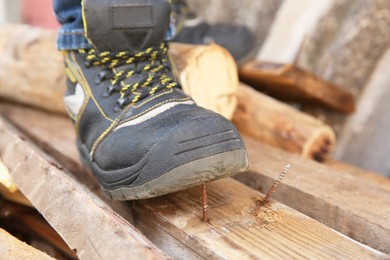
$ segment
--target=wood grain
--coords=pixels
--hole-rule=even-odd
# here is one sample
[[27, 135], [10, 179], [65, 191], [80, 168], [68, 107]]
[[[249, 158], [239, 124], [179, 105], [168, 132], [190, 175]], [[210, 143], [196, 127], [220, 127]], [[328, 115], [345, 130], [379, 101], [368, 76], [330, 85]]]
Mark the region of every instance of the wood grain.
[[130, 224], [116, 213], [105, 203], [79, 183], [71, 176], [60, 170], [60, 166], [24, 138], [4, 120], [0, 120], [0, 156], [7, 167], [17, 186], [55, 229], [80, 258], [111, 259], [128, 259], [132, 258], [147, 259], [164, 259], [167, 257]]
[[219, 113], [230, 120], [236, 108], [237, 102], [236, 94], [239, 84], [237, 66], [232, 56], [228, 51], [216, 44], [204, 45], [193, 45], [173, 43], [170, 52], [173, 62], [178, 72], [179, 79], [184, 92], [195, 100], [198, 105]]
[[335, 145], [335, 135], [332, 129], [317, 119], [295, 109], [289, 106], [255, 90], [243, 84], [242, 83], [237, 93], [238, 99], [238, 105], [233, 118], [233, 122], [240, 132], [273, 146], [278, 147], [284, 150], [299, 154], [308, 158], [322, 161], [329, 156]]
[[30, 246], [14, 237], [4, 230], [0, 228], [0, 259], [18, 259], [45, 260], [54, 259], [46, 254]]
[[[360, 245], [329, 228], [300, 213], [272, 200], [269, 208], [261, 207], [259, 201], [263, 199], [263, 195], [231, 179], [227, 179], [207, 184], [210, 212], [210, 223], [202, 222], [201, 193], [200, 187], [154, 199], [122, 204], [132, 206], [137, 227], [153, 242], [171, 256], [180, 259], [208, 258], [215, 259], [246, 259], [291, 257], [327, 259], [336, 257], [361, 259], [386, 257], [377, 251]], [[14, 120], [18, 126], [28, 132], [33, 128], [42, 132], [51, 131], [56, 132], [56, 125], [57, 117], [40, 112], [36, 112], [52, 122], [50, 131], [41, 126], [37, 120], [34, 126], [30, 122], [28, 126], [21, 120]], [[67, 146], [54, 148], [64, 154], [68, 154]], [[55, 136], [47, 144], [55, 146]], [[24, 179], [23, 174], [14, 175], [17, 179]], [[35, 138], [41, 139], [44, 134], [38, 134]], [[46, 180], [47, 184], [55, 186], [55, 183]], [[103, 234], [108, 231], [100, 228], [99, 232]], [[32, 110], [24, 109], [26, 116]], [[69, 195], [68, 190], [61, 190], [65, 194]], [[72, 223], [73, 219], [68, 219], [66, 223]], [[92, 206], [86, 203], [83, 208]], [[72, 127], [67, 130], [72, 132]], [[12, 165], [15, 161], [8, 162]]]
[[274, 198], [285, 204], [354, 239], [386, 253], [390, 253], [390, 199], [390, 180], [372, 173], [354, 170], [350, 166], [332, 168], [268, 146], [249, 138], [245, 138], [251, 164], [249, 173], [236, 177], [241, 181], [256, 189], [264, 191], [270, 187], [285, 165], [291, 163], [292, 167], [275, 194]]

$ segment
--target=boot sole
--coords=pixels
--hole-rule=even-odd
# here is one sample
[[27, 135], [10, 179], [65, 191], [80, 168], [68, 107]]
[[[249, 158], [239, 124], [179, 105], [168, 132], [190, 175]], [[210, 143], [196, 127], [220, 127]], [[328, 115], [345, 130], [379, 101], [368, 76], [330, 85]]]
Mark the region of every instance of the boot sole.
[[[133, 200], [146, 199], [163, 195], [179, 191], [208, 182], [232, 176], [239, 173], [247, 171], [249, 167], [249, 162], [246, 150], [244, 148], [217, 154], [183, 164], [169, 171], [157, 178], [144, 184], [137, 186], [114, 188], [116, 189], [107, 189], [100, 185], [107, 197], [116, 200]], [[81, 144], [78, 142], [77, 144], [81, 152], [80, 157], [84, 164], [94, 171], [90, 161], [86, 158]], [[194, 176], [191, 178], [188, 176]]]
[[[233, 151], [225, 152], [187, 163], [183, 165], [179, 166], [157, 178], [149, 182], [139, 186], [131, 187], [123, 187], [111, 190], [104, 190], [107, 196], [115, 200], [130, 200], [145, 199], [179, 191], [208, 182], [222, 178], [229, 177], [237, 173], [243, 172], [247, 170], [249, 165], [247, 154], [245, 150], [235, 150]], [[189, 179], [189, 175], [194, 177]]]

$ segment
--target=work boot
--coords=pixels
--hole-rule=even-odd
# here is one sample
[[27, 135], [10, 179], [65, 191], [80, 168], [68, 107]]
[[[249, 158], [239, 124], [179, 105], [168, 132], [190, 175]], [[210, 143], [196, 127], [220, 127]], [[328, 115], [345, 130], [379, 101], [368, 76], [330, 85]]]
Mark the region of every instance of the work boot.
[[93, 48], [86, 50], [70, 51], [65, 53], [66, 69], [68, 84], [65, 101], [77, 133], [77, 142], [83, 161], [92, 169], [106, 194], [113, 199], [122, 200], [144, 199], [177, 191], [206, 182], [229, 176], [247, 169], [248, 163], [246, 150], [239, 134], [230, 121], [215, 113], [197, 106], [192, 99], [183, 93], [178, 82], [174, 78], [167, 53], [169, 44], [163, 41], [168, 27], [170, 7], [166, 0], [138, 1], [138, 5], [128, 5], [126, 0], [116, 1], [114, 6], [111, 1], [86, 0], [83, 7], [85, 30]]

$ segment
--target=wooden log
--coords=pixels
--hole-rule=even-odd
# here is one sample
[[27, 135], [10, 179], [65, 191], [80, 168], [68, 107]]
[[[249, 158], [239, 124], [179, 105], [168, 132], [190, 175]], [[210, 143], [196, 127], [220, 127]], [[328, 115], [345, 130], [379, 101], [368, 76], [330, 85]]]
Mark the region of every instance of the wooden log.
[[173, 59], [175, 67], [179, 73], [179, 78], [184, 91], [196, 101], [198, 105], [209, 109], [219, 113], [230, 119], [233, 114], [237, 104], [236, 92], [239, 84], [236, 64], [230, 53], [226, 50], [215, 44], [195, 46], [193, 45], [174, 43], [170, 52]]
[[30, 246], [14, 237], [4, 230], [0, 228], [0, 259], [25, 259], [38, 260], [45, 259], [43, 260], [50, 259], [54, 259], [46, 254]]
[[283, 203], [356, 240], [386, 253], [390, 253], [390, 199], [390, 180], [367, 172], [358, 175], [355, 170], [348, 169], [344, 170], [335, 169], [268, 146], [259, 143], [252, 139], [245, 137], [245, 143], [248, 150], [251, 166], [248, 173], [236, 177], [242, 182], [256, 189], [264, 191], [270, 187], [284, 165], [291, 163], [292, 167], [283, 182], [278, 188], [278, 192], [274, 194], [274, 198]]
[[[325, 258], [339, 257], [350, 258], [380, 258], [386, 256], [368, 247], [364, 247], [309, 218], [272, 200], [269, 208], [261, 206], [262, 195], [230, 179], [225, 179], [208, 185], [210, 223], [202, 222], [201, 193], [200, 187], [177, 193], [149, 200], [138, 201], [131, 204], [134, 210], [136, 224], [152, 241], [172, 257], [180, 259], [207, 258], [217, 259], [276, 258], [290, 257]], [[56, 131], [64, 126], [57, 124], [62, 118], [36, 111], [34, 115], [41, 114], [40, 120], [35, 120], [35, 124], [14, 118], [14, 122], [37, 139], [45, 139], [45, 131]], [[57, 140], [64, 137], [53, 135], [46, 145], [56, 146], [60, 144]], [[69, 146], [52, 148], [64, 154], [70, 153]], [[52, 128], [48, 130], [39, 122], [43, 119], [51, 122]], [[32, 117], [31, 109], [23, 109], [26, 118]], [[46, 184], [55, 186], [55, 184], [46, 179]], [[15, 178], [22, 179], [26, 177], [18, 174]], [[73, 133], [71, 125], [66, 130]], [[74, 219], [68, 219], [69, 226]], [[66, 141], [72, 144], [73, 138]], [[103, 235], [105, 230], [98, 230]], [[69, 194], [64, 189], [62, 193]], [[77, 195], [77, 189], [72, 194]], [[88, 204], [82, 206], [89, 208]], [[31, 129], [35, 129], [33, 135]], [[0, 152], [2, 146], [0, 140]], [[7, 160], [10, 164], [14, 162]]]
[[350, 113], [354, 111], [355, 105], [354, 98], [352, 94], [335, 85], [320, 79], [307, 71], [300, 69], [293, 65], [289, 64], [283, 64], [268, 62], [252, 61], [239, 69], [240, 80], [252, 86], [258, 90], [266, 93], [276, 98], [291, 102], [296, 102], [305, 105], [326, 107], [341, 112]]
[[65, 91], [65, 79], [63, 58], [55, 48], [56, 37], [55, 32], [22, 25], [4, 25], [0, 27], [0, 82], [2, 82], [0, 89], [0, 96], [4, 98], [31, 105], [35, 105], [39, 104], [43, 109], [59, 113], [66, 113], [63, 101], [63, 94]]
[[[54, 31], [19, 25], [7, 25], [0, 28], [0, 82], [0, 97], [34, 106], [38, 106], [49, 111], [66, 114], [63, 98], [66, 79], [62, 55], [56, 50], [55, 41], [56, 35]], [[173, 58], [173, 62], [178, 64], [178, 74], [184, 89], [200, 105], [223, 115], [227, 118], [231, 118], [237, 102], [234, 94], [238, 86], [238, 80], [236, 64], [230, 54], [224, 49], [214, 44], [206, 46], [188, 46], [176, 43], [172, 44], [170, 52]]]
[[17, 186], [71, 247], [80, 258], [123, 259], [165, 259], [164, 254], [158, 249], [137, 230], [123, 218], [119, 216], [105, 203], [92, 193], [88, 191], [72, 177], [59, 169], [59, 166], [30, 143], [6, 122], [1, 119], [0, 124], [0, 156], [6, 165]]
[[233, 118], [234, 123], [240, 132], [274, 146], [320, 161], [324, 160], [329, 155], [333, 148], [335, 143], [335, 136], [331, 128], [320, 121], [291, 107], [252, 89], [246, 85], [241, 85], [238, 92], [238, 106]]

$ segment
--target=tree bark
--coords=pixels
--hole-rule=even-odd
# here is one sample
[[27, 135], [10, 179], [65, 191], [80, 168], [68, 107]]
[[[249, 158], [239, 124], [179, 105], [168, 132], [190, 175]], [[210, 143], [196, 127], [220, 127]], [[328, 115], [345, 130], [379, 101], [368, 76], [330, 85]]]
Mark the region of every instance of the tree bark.
[[335, 144], [335, 136], [332, 129], [320, 121], [289, 106], [252, 89], [246, 85], [241, 85], [238, 92], [238, 107], [233, 117], [233, 121], [237, 128], [243, 133], [270, 145], [320, 161], [324, 160], [331, 152]]
[[296, 102], [308, 106], [313, 106], [329, 108], [339, 112], [350, 113], [354, 111], [355, 107], [355, 103], [354, 98], [351, 93], [329, 82], [322, 80], [309, 72], [298, 68], [290, 64], [282, 64], [267, 62], [262, 62], [254, 61], [244, 65], [239, 71], [240, 80], [263, 92], [280, 99], [291, 102]]

